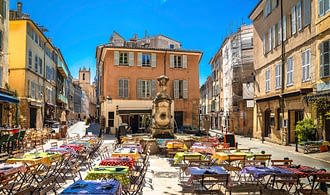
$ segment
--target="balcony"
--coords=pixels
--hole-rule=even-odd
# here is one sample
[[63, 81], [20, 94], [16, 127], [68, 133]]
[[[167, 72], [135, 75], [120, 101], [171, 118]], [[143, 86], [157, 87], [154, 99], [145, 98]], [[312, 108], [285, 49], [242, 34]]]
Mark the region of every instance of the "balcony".
[[61, 102], [65, 104], [68, 104], [67, 96], [66, 98], [64, 95], [60, 94], [57, 95], [57, 99], [60, 103]]
[[58, 64], [58, 66], [57, 67], [61, 75], [65, 78], [69, 77], [68, 76], [68, 71], [66, 67], [63, 63], [64, 62], [59, 61]]

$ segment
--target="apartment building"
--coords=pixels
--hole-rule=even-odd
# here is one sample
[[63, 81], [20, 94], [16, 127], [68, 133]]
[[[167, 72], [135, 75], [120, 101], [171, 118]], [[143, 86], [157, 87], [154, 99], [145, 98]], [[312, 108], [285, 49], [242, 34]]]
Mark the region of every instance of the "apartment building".
[[212, 128], [224, 130], [240, 134], [248, 135], [252, 134], [253, 125], [252, 121], [253, 109], [248, 107], [247, 104], [248, 99], [253, 99], [253, 97], [244, 97], [243, 94], [244, 87], [247, 84], [253, 83], [254, 74], [253, 59], [253, 46], [252, 41], [253, 33], [252, 26], [242, 25], [238, 30], [238, 31], [225, 38], [225, 39], [219, 49], [210, 61], [212, 72], [213, 83], [212, 88], [212, 96], [211, 113], [208, 114], [211, 116], [211, 124]]
[[[296, 122], [306, 117], [312, 117], [319, 125], [320, 112], [314, 110], [319, 110], [314, 104], [315, 100], [320, 98], [325, 101], [326, 105], [329, 105], [326, 99], [329, 89], [329, 54], [329, 0], [314, 1], [308, 0], [294, 0], [290, 1], [272, 0], [261, 0], [249, 16], [253, 22], [254, 38], [254, 64], [256, 72], [255, 92], [256, 100], [256, 104], [254, 114], [254, 136], [259, 138], [264, 139], [278, 143], [287, 144], [296, 142], [295, 128]], [[325, 128], [318, 125], [318, 138], [321, 139], [329, 140], [329, 132], [326, 133]], [[324, 114], [330, 108], [325, 105]]]
[[163, 35], [151, 36], [140, 39], [136, 36], [128, 41], [114, 31], [109, 43], [98, 46], [96, 51], [98, 80], [98, 90], [100, 94], [100, 99], [101, 117], [106, 118], [106, 127], [113, 132], [119, 124], [126, 123], [130, 126], [133, 133], [146, 131], [150, 123], [152, 106], [152, 102], [158, 90], [156, 80], [159, 76], [164, 75], [168, 76], [170, 80], [168, 85], [167, 91], [174, 101], [172, 117], [179, 128], [184, 125], [189, 125], [198, 126], [199, 106], [199, 63], [202, 56], [202, 52], [182, 49], [180, 43]]
[[[17, 2], [17, 10], [10, 10], [9, 33], [9, 72], [9, 83], [11, 88], [16, 90], [20, 101], [19, 109], [20, 117], [20, 123], [23, 128], [42, 128], [46, 124], [50, 124], [55, 120], [59, 120], [59, 109], [65, 109], [65, 105], [58, 105], [59, 101], [67, 105], [67, 100], [64, 94], [63, 79], [67, 78], [69, 72], [62, 55], [59, 49], [55, 47], [49, 39], [45, 36], [44, 31], [47, 31], [43, 27], [39, 26], [25, 14], [22, 11], [22, 2]], [[59, 77], [63, 77], [62, 81]]]
[[8, 57], [9, 55], [8, 46], [9, 24], [9, 0], [0, 0], [0, 15], [1, 19], [0, 24], [0, 127], [17, 125], [19, 120], [16, 114], [17, 112], [17, 105], [19, 101], [16, 96], [16, 94], [12, 91], [14, 91], [8, 82], [8, 67], [9, 61]]

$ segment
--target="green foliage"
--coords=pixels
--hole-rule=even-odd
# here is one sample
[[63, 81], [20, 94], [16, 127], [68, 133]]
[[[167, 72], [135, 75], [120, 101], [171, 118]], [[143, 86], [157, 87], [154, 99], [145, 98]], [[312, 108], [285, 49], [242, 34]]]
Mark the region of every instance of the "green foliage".
[[304, 141], [310, 140], [314, 140], [316, 135], [315, 133], [316, 131], [316, 127], [311, 118], [306, 118], [302, 120], [297, 122], [296, 128], [296, 132], [299, 144], [300, 143]]

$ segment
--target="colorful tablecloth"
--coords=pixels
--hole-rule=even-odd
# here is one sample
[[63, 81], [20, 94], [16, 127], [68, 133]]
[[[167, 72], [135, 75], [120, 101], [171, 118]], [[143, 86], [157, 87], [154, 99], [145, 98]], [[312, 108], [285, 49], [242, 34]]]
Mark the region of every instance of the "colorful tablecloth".
[[69, 147], [67, 148], [72, 148], [76, 151], [78, 152], [84, 149], [83, 145], [68, 144], [64, 145], [59, 146], [61, 147], [66, 148]]
[[166, 144], [166, 148], [169, 149], [188, 149], [186, 145], [182, 142], [176, 141], [168, 141]]
[[132, 158], [122, 157], [110, 157], [112, 158], [102, 160], [99, 165], [100, 166], [128, 166], [131, 170], [134, 166], [134, 160]]
[[105, 178], [108, 179], [115, 179], [119, 181], [124, 186], [129, 184], [130, 183], [129, 174], [129, 167], [125, 166], [95, 166], [93, 170], [89, 171], [85, 179], [86, 180], [101, 180]]
[[214, 154], [215, 152], [215, 148], [210, 146], [200, 145], [194, 145], [189, 149], [193, 152], [206, 153], [210, 154]]
[[245, 155], [246, 160], [247, 159], [252, 158], [254, 154], [253, 153], [239, 152], [226, 153], [224, 152], [216, 152], [212, 155], [212, 159], [216, 159], [218, 163], [219, 164], [224, 161], [230, 160], [229, 159], [229, 155], [235, 156], [236, 155], [238, 156]]
[[121, 147], [124, 148], [136, 148], [139, 153], [143, 153], [143, 149], [141, 144], [137, 144], [125, 143], [126, 144], [122, 144]]
[[12, 173], [19, 172], [24, 172], [26, 171], [26, 167], [22, 164], [9, 164], [1, 163], [0, 166], [0, 176], [5, 176]]
[[76, 145], [82, 145], [87, 148], [88, 147], [92, 144], [88, 141], [77, 140], [77, 141], [70, 142], [69, 144]]
[[201, 154], [197, 152], [177, 152], [174, 157], [174, 164], [177, 164], [182, 162], [185, 158], [185, 157], [189, 157], [189, 159], [200, 159], [202, 160], [206, 158]]
[[8, 163], [13, 163], [20, 162], [24, 163], [33, 164], [39, 163], [44, 164], [49, 166], [52, 162], [60, 159], [61, 157], [62, 156], [58, 153], [56, 153], [50, 152], [52, 153], [46, 152], [38, 152], [34, 153], [29, 153], [23, 154], [25, 155], [21, 157], [11, 158], [6, 161]]
[[229, 179], [229, 174], [223, 167], [219, 166], [211, 166], [208, 168], [190, 167], [188, 167], [186, 173], [188, 174], [186, 175], [191, 175], [189, 179], [188, 178], [188, 183], [192, 183], [192, 181], [200, 178], [205, 174], [209, 174], [226, 175]]
[[139, 154], [137, 149], [135, 148], [118, 148], [112, 153], [112, 157], [129, 157], [135, 160], [139, 159], [140, 158], [140, 154]]
[[87, 194], [91, 195], [98, 194], [117, 195], [121, 195], [121, 186], [119, 181], [115, 180], [96, 181], [86, 180], [78, 180], [65, 189], [61, 194], [60, 192], [61, 195], [78, 194]]
[[69, 154], [77, 155], [77, 153], [73, 148], [67, 147], [61, 147], [57, 148], [50, 148], [44, 151], [49, 152], [56, 152], [62, 154], [66, 154], [71, 153]]
[[327, 171], [307, 166], [299, 165], [293, 165], [289, 166], [276, 166], [282, 169], [284, 169], [297, 175], [299, 175], [299, 177], [308, 177], [314, 174], [324, 174], [328, 173]]
[[252, 175], [254, 179], [259, 179], [268, 175], [279, 174], [293, 174], [293, 173], [287, 170], [279, 168], [279, 167], [272, 166], [266, 167], [262, 166], [258, 167], [252, 166], [246, 166], [248, 167], [244, 167], [241, 171], [241, 173], [245, 174], [247, 173]]

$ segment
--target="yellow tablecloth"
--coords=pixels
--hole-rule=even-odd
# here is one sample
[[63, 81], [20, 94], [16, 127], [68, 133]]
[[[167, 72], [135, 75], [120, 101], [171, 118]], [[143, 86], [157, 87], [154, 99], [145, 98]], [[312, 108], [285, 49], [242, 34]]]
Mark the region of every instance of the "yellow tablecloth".
[[219, 164], [224, 161], [228, 160], [229, 159], [229, 155], [228, 157], [229, 153], [231, 155], [245, 155], [247, 159], [248, 158], [252, 158], [253, 157], [253, 153], [237, 152], [231, 153], [217, 152], [213, 154], [212, 157], [213, 159], [217, 159], [218, 163]]
[[135, 160], [139, 159], [140, 158], [140, 154], [139, 154], [137, 149], [135, 148], [117, 148], [112, 154], [111, 156], [114, 157], [129, 157]]
[[174, 159], [174, 164], [176, 164], [181, 163], [184, 159], [185, 157], [189, 157], [190, 159], [194, 158], [203, 160], [206, 158], [203, 155], [197, 152], [179, 152], [175, 154]]
[[188, 149], [186, 145], [184, 143], [180, 142], [172, 142], [170, 141], [166, 143], [166, 148], [169, 149]]
[[[85, 180], [100, 180], [104, 178], [109, 179], [115, 179], [119, 181], [122, 185], [129, 185], [130, 181], [129, 176], [129, 167], [127, 166], [95, 166], [93, 170], [89, 171], [86, 177], [85, 176]], [[118, 169], [123, 169], [121, 170], [116, 170]]]
[[35, 164], [39, 163], [47, 165], [51, 165], [52, 162], [60, 159], [61, 157], [62, 156], [58, 153], [54, 153], [50, 152], [51, 153], [43, 152], [39, 152], [35, 153], [28, 153], [24, 154], [24, 156], [20, 158], [11, 158], [6, 161], [8, 163], [14, 163], [19, 162], [31, 164]]

